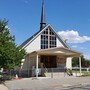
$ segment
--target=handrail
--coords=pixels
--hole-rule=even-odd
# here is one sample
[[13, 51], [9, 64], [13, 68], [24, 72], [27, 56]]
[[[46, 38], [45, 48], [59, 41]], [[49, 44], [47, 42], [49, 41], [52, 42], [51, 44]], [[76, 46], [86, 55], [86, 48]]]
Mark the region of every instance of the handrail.
[[45, 72], [48, 72], [48, 70], [44, 64], [43, 65], [44, 69], [45, 67]]

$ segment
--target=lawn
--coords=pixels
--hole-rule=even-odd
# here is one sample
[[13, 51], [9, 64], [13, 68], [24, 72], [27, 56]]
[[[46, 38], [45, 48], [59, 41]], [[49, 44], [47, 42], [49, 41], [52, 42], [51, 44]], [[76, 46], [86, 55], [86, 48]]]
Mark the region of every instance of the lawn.
[[85, 73], [81, 76], [90, 76], [90, 72], [83, 72]]
[[[82, 76], [90, 76], [90, 70], [89, 72], [85, 71], [81, 71], [82, 75], [83, 74]], [[75, 74], [80, 73], [80, 71], [76, 70], [78, 71], [75, 70], [72, 70], [72, 73], [77, 73]]]

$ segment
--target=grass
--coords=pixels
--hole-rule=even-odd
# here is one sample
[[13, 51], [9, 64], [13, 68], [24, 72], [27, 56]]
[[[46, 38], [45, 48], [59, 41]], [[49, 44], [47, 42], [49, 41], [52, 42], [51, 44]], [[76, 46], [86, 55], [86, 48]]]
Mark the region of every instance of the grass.
[[85, 73], [81, 76], [90, 76], [90, 72], [83, 72]]
[[[82, 70], [83, 75], [81, 75], [85, 77], [86, 76], [90, 76], [90, 71], [88, 72], [84, 70]], [[78, 70], [72, 70], [72, 73], [80, 73], [80, 71]]]

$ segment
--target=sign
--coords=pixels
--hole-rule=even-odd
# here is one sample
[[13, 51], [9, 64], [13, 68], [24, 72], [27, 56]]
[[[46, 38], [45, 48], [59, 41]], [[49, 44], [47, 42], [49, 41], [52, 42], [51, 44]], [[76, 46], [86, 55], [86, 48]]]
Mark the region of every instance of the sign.
[[39, 69], [36, 69], [35, 73], [36, 72], [37, 75], [39, 73]]

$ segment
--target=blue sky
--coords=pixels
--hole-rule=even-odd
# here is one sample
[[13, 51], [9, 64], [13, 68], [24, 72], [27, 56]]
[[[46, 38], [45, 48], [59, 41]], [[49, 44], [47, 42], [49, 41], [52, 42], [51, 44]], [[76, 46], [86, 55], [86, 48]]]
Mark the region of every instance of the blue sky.
[[[46, 22], [47, 24], [51, 24], [56, 31], [65, 39], [67, 39], [67, 42], [72, 49], [79, 51], [83, 53], [85, 57], [90, 59], [90, 24], [90, 0], [45, 0], [45, 8]], [[32, 35], [39, 30], [40, 22], [41, 12], [42, 0], [0, 0], [0, 19], [2, 19], [6, 18], [9, 22], [8, 22], [10, 30], [12, 35], [15, 35], [16, 39], [16, 43], [19, 45], [28, 38]]]

